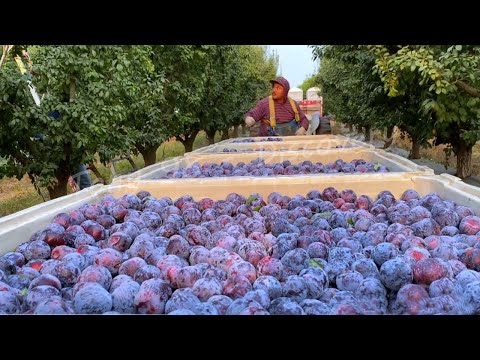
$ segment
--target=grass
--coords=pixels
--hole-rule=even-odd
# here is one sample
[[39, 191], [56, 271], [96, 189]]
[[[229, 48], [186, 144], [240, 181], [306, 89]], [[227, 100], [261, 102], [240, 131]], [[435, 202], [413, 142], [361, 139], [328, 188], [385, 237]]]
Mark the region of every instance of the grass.
[[[15, 178], [0, 179], [0, 217], [8, 215], [43, 202], [44, 200], [37, 192], [27, 175], [19, 181]], [[157, 162], [184, 155], [185, 150], [183, 144], [173, 139], [171, 139], [162, 144], [157, 151]], [[127, 160], [122, 160], [115, 163], [114, 171], [116, 175], [121, 175], [131, 173], [134, 169]], [[100, 173], [107, 181], [107, 183], [111, 183], [113, 176], [111, 169], [97, 161], [96, 166]], [[208, 144], [205, 132], [200, 132], [194, 141], [193, 148], [195, 150]], [[144, 167], [144, 162], [143, 158], [140, 154], [139, 156], [133, 156], [133, 160], [139, 170]], [[90, 170], [90, 174], [93, 184], [100, 181]], [[49, 201], [47, 190], [43, 188], [42, 195]], [[220, 141], [220, 135], [217, 133], [215, 137], [216, 142]]]
[[[452, 153], [447, 159], [444, 150], [447, 146], [443, 145], [434, 146], [433, 141], [429, 141], [430, 146], [420, 148], [420, 157], [451, 167], [456, 168], [456, 156]], [[472, 175], [476, 176], [480, 176], [480, 141], [472, 148]], [[409, 151], [411, 150], [412, 143], [408, 137], [402, 138], [399, 130], [395, 129], [393, 136], [394, 136], [394, 145], [399, 148]], [[336, 123], [332, 129], [334, 134], [342, 134], [348, 129], [340, 123]], [[373, 139], [383, 141], [385, 137], [383, 132], [379, 131], [374, 131], [373, 135]]]
[[5, 179], [0, 179], [0, 216], [4, 216], [16, 212], [43, 202], [43, 198], [39, 195], [31, 183], [29, 178], [26, 176], [20, 181], [15, 178]]
[[[444, 145], [439, 145], [437, 146], [433, 146], [420, 149], [420, 156], [439, 163], [455, 168], [457, 159], [453, 152], [451, 154], [447, 160], [444, 150], [447, 147]], [[480, 175], [480, 143], [477, 143], [472, 150], [472, 175], [476, 176]], [[395, 139], [395, 144], [400, 147], [406, 150], [411, 150], [411, 141], [407, 138], [401, 139], [399, 135]], [[431, 141], [429, 145], [432, 145]]]

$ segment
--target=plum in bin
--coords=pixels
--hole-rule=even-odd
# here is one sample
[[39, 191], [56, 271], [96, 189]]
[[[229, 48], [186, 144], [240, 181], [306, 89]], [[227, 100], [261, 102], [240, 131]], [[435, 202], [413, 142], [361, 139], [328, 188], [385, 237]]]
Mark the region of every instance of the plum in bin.
[[412, 282], [413, 278], [413, 272], [411, 267], [407, 259], [399, 256], [393, 259], [387, 261], [381, 266], [380, 271], [380, 278], [382, 282], [385, 287], [392, 290], [399, 290], [403, 286]]
[[144, 281], [141, 285], [140, 289], [135, 296], [135, 304], [137, 312], [141, 314], [163, 314], [165, 309], [166, 302], [170, 298], [172, 291], [168, 283], [160, 279], [155, 278]]
[[118, 272], [121, 276], [122, 274], [127, 275], [133, 278], [133, 277], [138, 270], [139, 269], [147, 265], [146, 261], [143, 259], [139, 257], [132, 257], [121, 264], [118, 271]]
[[286, 297], [280, 297], [273, 300], [270, 305], [269, 310], [272, 315], [305, 315], [305, 313], [301, 306], [294, 300]]
[[112, 306], [113, 310], [121, 314], [135, 314], [136, 310], [135, 305], [135, 297], [138, 292], [140, 288], [139, 284], [135, 282], [126, 282], [120, 286], [115, 289], [111, 294], [112, 300]]
[[239, 276], [227, 278], [227, 279], [223, 285], [223, 295], [228, 296], [233, 299], [237, 299], [242, 297], [248, 292], [252, 289], [252, 284], [245, 276], [239, 275]]

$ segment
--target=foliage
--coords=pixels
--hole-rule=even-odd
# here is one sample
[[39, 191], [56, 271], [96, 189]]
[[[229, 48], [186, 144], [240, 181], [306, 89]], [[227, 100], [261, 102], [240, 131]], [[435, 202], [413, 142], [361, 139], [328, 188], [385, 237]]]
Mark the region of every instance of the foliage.
[[393, 97], [411, 94], [418, 91], [423, 101], [420, 108], [423, 114], [431, 118], [436, 139], [436, 144], [448, 144], [457, 156], [457, 175], [464, 177], [470, 175], [471, 148], [480, 138], [480, 47], [472, 45], [453, 45], [449, 46], [419, 45], [397, 46], [393, 52], [384, 46], [369, 46], [370, 51], [376, 58], [375, 71], [380, 75], [389, 96]]
[[[395, 53], [390, 53], [382, 46], [372, 46], [371, 50], [377, 57], [375, 69], [379, 73], [390, 96], [396, 96], [408, 93], [413, 89], [423, 87], [427, 95], [422, 104], [422, 109], [427, 113], [434, 114], [436, 135], [438, 139], [437, 143], [457, 144], [461, 139], [471, 147], [480, 137], [480, 90], [480, 55], [480, 47], [468, 45], [444, 46], [413, 46], [399, 46]], [[458, 130], [458, 132], [452, 131], [452, 128]]]
[[317, 73], [312, 75], [303, 81], [299, 88], [303, 90], [304, 94], [308, 91], [307, 90], [313, 87], [319, 87], [320, 83], [320, 81]]
[[[122, 125], [126, 115], [125, 108], [119, 100], [122, 89], [128, 84], [126, 71], [130, 63], [122, 47], [118, 46], [37, 46], [31, 74], [27, 73], [22, 77], [13, 61], [9, 61], [0, 72], [0, 92], [3, 96], [0, 100], [0, 155], [8, 161], [0, 170], [0, 176], [16, 176], [19, 180], [27, 173], [37, 186], [47, 186], [53, 197], [65, 194], [68, 175], [76, 172], [78, 165], [93, 161], [95, 153], [99, 153], [104, 163], [117, 153], [131, 147], [128, 135]], [[40, 108], [35, 105], [24, 80], [32, 75], [39, 94], [44, 94]]]
[[379, 129], [387, 126], [392, 126], [398, 122], [401, 115], [396, 102], [388, 101], [383, 89], [383, 85], [378, 76], [372, 74], [372, 69], [375, 59], [368, 51], [360, 46], [318, 46], [313, 49], [315, 55], [321, 59], [319, 74], [317, 78], [322, 89], [322, 94], [324, 101], [324, 111], [335, 114], [337, 118], [343, 122], [364, 128]]

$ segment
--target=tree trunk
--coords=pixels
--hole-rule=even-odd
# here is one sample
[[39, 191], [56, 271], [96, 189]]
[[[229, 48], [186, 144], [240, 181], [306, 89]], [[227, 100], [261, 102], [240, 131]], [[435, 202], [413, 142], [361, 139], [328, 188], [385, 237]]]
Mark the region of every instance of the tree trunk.
[[473, 97], [480, 97], [480, 90], [475, 88], [464, 82], [460, 80], [458, 80], [453, 84], [455, 84], [457, 88], [463, 91], [469, 95]]
[[239, 135], [239, 125], [234, 125], [232, 137], [235, 138], [237, 138]]
[[[127, 155], [127, 159], [130, 164], [135, 172], [136, 170], [137, 172], [138, 168], [130, 155]], [[155, 150], [155, 156], [156, 156], [156, 148]], [[156, 157], [155, 157], [155, 161], [156, 161]]]
[[[146, 147], [142, 147], [142, 149], [138, 149], [142, 155], [143, 158], [145, 163], [145, 167], [156, 163], [156, 152], [158, 148], [158, 146], [148, 146]], [[136, 165], [133, 161], [129, 155], [128, 159], [135, 171]]]
[[206, 131], [207, 137], [208, 145], [210, 145], [214, 144], [215, 140], [214, 138], [215, 136], [216, 131], [215, 129], [213, 130], [208, 130]]
[[229, 138], [228, 135], [228, 129], [224, 130], [222, 130], [221, 135], [221, 140], [227, 140]]
[[47, 188], [48, 190], [50, 199], [54, 199], [63, 196], [67, 195], [67, 187], [69, 174], [61, 173], [61, 174], [57, 174], [57, 182], [56, 184], [52, 186]]
[[[68, 181], [70, 174], [63, 172], [57, 172], [56, 175], [57, 183], [51, 186], [47, 187], [48, 192], [49, 194], [50, 200], [67, 195], [67, 189]], [[69, 102], [74, 102], [76, 95], [76, 79], [71, 75], [69, 85]], [[64, 166], [60, 166], [60, 169], [65, 167]]]
[[371, 140], [371, 127], [369, 126], [365, 126], [364, 129], [365, 142], [370, 142]]
[[348, 124], [348, 128], [350, 133], [354, 131], [353, 126], [352, 124]]
[[412, 143], [412, 147], [410, 153], [408, 157], [410, 159], [420, 159], [420, 144], [418, 140], [418, 138], [414, 137], [411, 136]]
[[199, 130], [194, 130], [193, 132], [188, 135], [184, 135], [183, 134], [184, 138], [179, 137], [175, 137], [184, 145], [185, 149], [185, 154], [186, 152], [190, 152], [193, 150], [193, 146], [197, 133], [198, 135]]
[[393, 135], [394, 127], [388, 127], [386, 130], [386, 139], [384, 143], [384, 147], [382, 148], [386, 149], [390, 147], [392, 145], [393, 141]]
[[472, 146], [467, 146], [462, 140], [456, 148], [457, 164], [457, 170], [455, 175], [462, 179], [466, 178], [472, 175]]
[[183, 144], [185, 148], [185, 152], [189, 152], [193, 151], [193, 145], [195, 138], [193, 137], [189, 137]]

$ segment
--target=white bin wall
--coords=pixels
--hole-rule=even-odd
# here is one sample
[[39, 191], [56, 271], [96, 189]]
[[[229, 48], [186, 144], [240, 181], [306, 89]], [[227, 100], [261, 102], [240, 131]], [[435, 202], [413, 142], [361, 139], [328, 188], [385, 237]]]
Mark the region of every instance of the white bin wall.
[[332, 186], [338, 190], [351, 189], [359, 195], [364, 194], [375, 200], [380, 191], [389, 190], [398, 199], [405, 190], [413, 189], [419, 192], [422, 196], [433, 192], [445, 199], [453, 200], [458, 204], [470, 207], [480, 215], [480, 189], [460, 182], [457, 178], [450, 176], [420, 176], [408, 177], [399, 173], [387, 180], [350, 176], [340, 183], [338, 177], [333, 176], [317, 177], [295, 177], [270, 179], [266, 178], [245, 179], [239, 178], [224, 179], [213, 186], [207, 181], [197, 180], [195, 184], [173, 180], [165, 181], [128, 181], [106, 186], [98, 185], [64, 197], [46, 202], [0, 219], [0, 255], [13, 250], [20, 244], [28, 240], [32, 234], [41, 229], [51, 222], [56, 214], [71, 211], [86, 203], [98, 203], [105, 194], [111, 194], [118, 198], [127, 193], [135, 194], [141, 190], [145, 190], [157, 197], [169, 196], [174, 199], [187, 194], [192, 195], [197, 201], [205, 197], [209, 197], [215, 200], [223, 199], [232, 192], [247, 196], [256, 191], [266, 197], [275, 190], [285, 195], [293, 196], [297, 194], [306, 195], [308, 191], [315, 189], [322, 191], [326, 187]]

